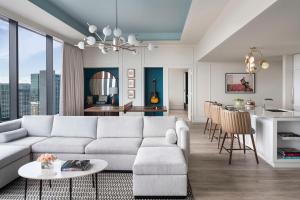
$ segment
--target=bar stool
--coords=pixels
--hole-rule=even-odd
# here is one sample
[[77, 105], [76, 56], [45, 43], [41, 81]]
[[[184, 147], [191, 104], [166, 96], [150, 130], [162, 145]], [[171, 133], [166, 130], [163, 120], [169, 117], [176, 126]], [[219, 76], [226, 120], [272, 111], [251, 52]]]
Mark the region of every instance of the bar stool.
[[[211, 105], [210, 109], [211, 113], [211, 117], [212, 123], [213, 124], [215, 125], [213, 131], [211, 138], [211, 143], [215, 137], [215, 133], [218, 127], [219, 131], [219, 136], [215, 138], [219, 139], [218, 140], [218, 149], [220, 145], [220, 140], [222, 133], [221, 120], [220, 113], [222, 108], [221, 104], [213, 104], [215, 105]], [[211, 136], [211, 132], [210, 130], [210, 134]]]
[[208, 125], [210, 122], [210, 127], [209, 131], [211, 129], [212, 125], [211, 120], [210, 107], [212, 103], [213, 102], [207, 101], [205, 101], [204, 104], [204, 116], [207, 118], [204, 131], [203, 135], [204, 134], [206, 133], [206, 130], [208, 130]]
[[[251, 125], [251, 121], [249, 112], [242, 112], [230, 111], [222, 109], [221, 112], [221, 123], [222, 129], [225, 134], [223, 138], [222, 144], [220, 149], [220, 153], [221, 153], [223, 148], [230, 154], [229, 160], [229, 164], [231, 164], [233, 150], [242, 150], [246, 153], [246, 150], [250, 150], [254, 151], [255, 156], [257, 164], [259, 164], [258, 156], [257, 155], [256, 148], [253, 136], [255, 133], [254, 129], [252, 129]], [[243, 137], [243, 148], [235, 149], [233, 147], [235, 136], [234, 138], [235, 133], [239, 138], [240, 133]], [[245, 135], [250, 135], [253, 147], [253, 150], [249, 147], [246, 148], [245, 141]], [[228, 135], [231, 136], [231, 142], [230, 149], [228, 149], [224, 147], [224, 143]]]

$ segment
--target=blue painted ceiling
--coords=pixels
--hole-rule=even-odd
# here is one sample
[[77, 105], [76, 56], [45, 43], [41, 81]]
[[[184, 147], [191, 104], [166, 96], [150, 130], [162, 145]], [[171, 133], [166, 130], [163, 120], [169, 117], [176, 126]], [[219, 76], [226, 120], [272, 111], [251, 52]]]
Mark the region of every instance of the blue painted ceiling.
[[[118, 0], [118, 23], [124, 34], [135, 33], [139, 40], [179, 40], [181, 36], [190, 6], [192, 0]], [[29, 0], [33, 3], [74, 28], [84, 34], [88, 36], [88, 29], [86, 23], [95, 24], [100, 30], [97, 32], [101, 32], [102, 28], [109, 24], [112, 29], [115, 25], [115, 0], [34, 0]]]

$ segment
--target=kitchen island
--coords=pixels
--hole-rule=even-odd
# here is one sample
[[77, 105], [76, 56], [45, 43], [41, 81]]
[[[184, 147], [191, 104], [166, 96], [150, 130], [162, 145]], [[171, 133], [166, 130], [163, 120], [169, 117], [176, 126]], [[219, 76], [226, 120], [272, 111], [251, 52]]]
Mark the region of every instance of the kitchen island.
[[[251, 111], [250, 110], [252, 127], [255, 129], [256, 133], [254, 136], [258, 155], [263, 159], [269, 164], [274, 167], [279, 168], [300, 168], [300, 157], [284, 157], [280, 154], [278, 154], [278, 148], [295, 148], [300, 150], [300, 137], [282, 137], [277, 133], [290, 133], [292, 132], [300, 136], [300, 112], [281, 110], [286, 112], [281, 112], [276, 109], [272, 111], [268, 111], [258, 106], [255, 110]], [[247, 137], [245, 144], [252, 148], [251, 140]]]

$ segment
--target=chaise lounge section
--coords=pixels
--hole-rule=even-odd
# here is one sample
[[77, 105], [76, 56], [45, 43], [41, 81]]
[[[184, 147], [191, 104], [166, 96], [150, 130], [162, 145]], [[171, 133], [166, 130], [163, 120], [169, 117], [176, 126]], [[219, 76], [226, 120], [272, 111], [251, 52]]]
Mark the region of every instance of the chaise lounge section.
[[[54, 153], [60, 160], [79, 159], [101, 159], [106, 160], [109, 164], [106, 170], [133, 171], [133, 193], [135, 197], [144, 196], [187, 196], [187, 180], [189, 148], [189, 129], [185, 122], [172, 117], [165, 116], [161, 117], [123, 116], [106, 117], [86, 116], [57, 116], [25, 116], [21, 119], [5, 122], [0, 124], [0, 150], [0, 188], [8, 183], [18, 177], [17, 172], [18, 168], [31, 160], [35, 160], [40, 154], [47, 153]], [[176, 133], [177, 141], [173, 144], [167, 142], [166, 137], [166, 132], [172, 128]], [[6, 135], [10, 135], [7, 137], [2, 137]]]

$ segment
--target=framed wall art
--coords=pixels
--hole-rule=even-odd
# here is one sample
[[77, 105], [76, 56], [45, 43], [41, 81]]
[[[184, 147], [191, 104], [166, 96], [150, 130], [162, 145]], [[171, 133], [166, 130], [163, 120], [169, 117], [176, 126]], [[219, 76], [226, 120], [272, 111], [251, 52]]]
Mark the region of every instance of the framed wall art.
[[135, 88], [135, 79], [128, 79], [128, 88]]
[[236, 94], [251, 94], [255, 93], [255, 74], [243, 73], [226, 73], [225, 76], [225, 93]]
[[130, 78], [135, 78], [135, 69], [128, 69], [127, 74], [129, 79]]
[[134, 99], [135, 97], [135, 90], [128, 90], [128, 99]]

